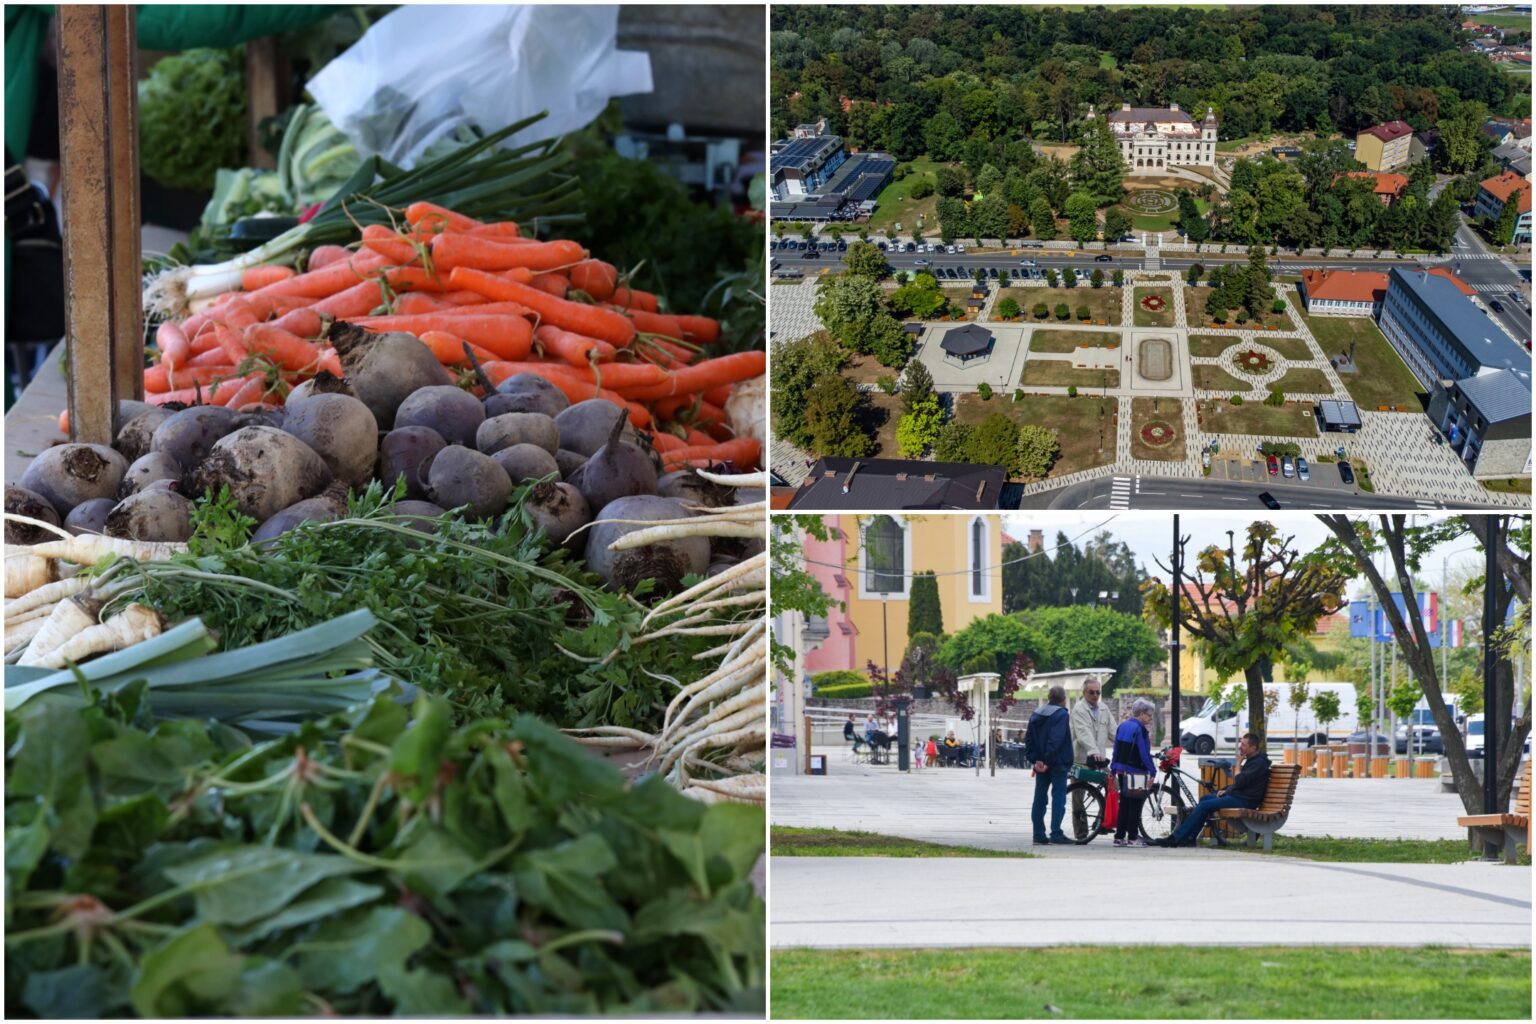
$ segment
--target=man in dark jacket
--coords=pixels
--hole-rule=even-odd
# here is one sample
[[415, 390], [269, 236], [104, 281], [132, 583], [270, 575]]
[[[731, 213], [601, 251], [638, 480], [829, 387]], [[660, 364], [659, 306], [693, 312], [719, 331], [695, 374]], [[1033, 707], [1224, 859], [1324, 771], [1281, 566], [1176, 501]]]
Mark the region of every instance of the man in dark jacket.
[[1244, 733], [1239, 744], [1239, 752], [1243, 758], [1242, 767], [1230, 786], [1202, 798], [1190, 812], [1188, 816], [1168, 838], [1155, 841], [1153, 845], [1164, 846], [1196, 845], [1196, 840], [1207, 819], [1217, 811], [1226, 808], [1239, 808], [1252, 809], [1259, 806], [1266, 792], [1270, 773], [1270, 762], [1253, 733]]
[[[1029, 720], [1025, 736], [1025, 758], [1032, 763], [1035, 776], [1035, 787], [1032, 811], [1033, 840], [1035, 844], [1064, 844], [1073, 842], [1062, 830], [1068, 774], [1073, 761], [1073, 748], [1064, 687], [1054, 685], [1048, 692], [1047, 702], [1036, 709]], [[1044, 819], [1048, 795], [1051, 803], [1051, 827], [1049, 837], [1046, 831]]]

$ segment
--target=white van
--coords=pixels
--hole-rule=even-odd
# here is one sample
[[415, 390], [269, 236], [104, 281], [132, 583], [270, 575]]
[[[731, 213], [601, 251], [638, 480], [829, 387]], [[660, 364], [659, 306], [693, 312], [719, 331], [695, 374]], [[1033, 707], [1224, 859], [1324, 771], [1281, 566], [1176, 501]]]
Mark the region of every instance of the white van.
[[[1269, 718], [1266, 739], [1271, 743], [1290, 743], [1296, 740], [1307, 746], [1347, 736], [1357, 728], [1356, 693], [1354, 684], [1338, 682], [1308, 683], [1308, 699], [1323, 691], [1333, 691], [1339, 696], [1340, 716], [1324, 728], [1315, 718], [1308, 704], [1296, 712], [1288, 705], [1289, 683], [1266, 683], [1263, 689], [1279, 693], [1279, 705]], [[1246, 710], [1236, 714], [1225, 700], [1210, 698], [1195, 716], [1181, 720], [1181, 746], [1195, 754], [1208, 754], [1218, 750], [1236, 749], [1238, 737], [1248, 729], [1250, 717]]]

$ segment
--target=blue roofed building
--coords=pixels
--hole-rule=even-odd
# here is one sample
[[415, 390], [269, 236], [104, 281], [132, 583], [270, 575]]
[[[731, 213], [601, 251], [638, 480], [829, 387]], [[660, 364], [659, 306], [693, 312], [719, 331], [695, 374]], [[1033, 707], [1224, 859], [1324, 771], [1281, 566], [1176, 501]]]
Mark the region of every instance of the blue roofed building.
[[775, 199], [782, 202], [793, 201], [816, 193], [833, 175], [847, 158], [842, 139], [834, 135], [816, 135], [807, 137], [797, 137], [775, 144], [770, 155], [771, 182]]
[[1455, 381], [1504, 369], [1530, 371], [1530, 354], [1512, 339], [1448, 277], [1420, 270], [1391, 269], [1380, 317], [1380, 328], [1421, 384], [1432, 393], [1444, 381]]
[[1434, 392], [1428, 412], [1475, 477], [1487, 479], [1518, 477], [1530, 478], [1532, 465], [1531, 419], [1532, 407], [1531, 373], [1527, 370], [1504, 369], [1452, 382]]

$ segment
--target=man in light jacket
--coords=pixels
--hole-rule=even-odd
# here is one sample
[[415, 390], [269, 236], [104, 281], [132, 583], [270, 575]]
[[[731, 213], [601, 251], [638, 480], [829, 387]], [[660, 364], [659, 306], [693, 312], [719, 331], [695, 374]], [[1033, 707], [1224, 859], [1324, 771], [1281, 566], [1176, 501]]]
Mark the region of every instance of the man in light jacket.
[[[1102, 700], [1102, 683], [1096, 680], [1089, 680], [1084, 683], [1083, 695], [1073, 706], [1070, 713], [1070, 723], [1074, 762], [1095, 767], [1105, 759], [1105, 752], [1110, 747], [1114, 730], [1108, 710]], [[1080, 840], [1086, 838], [1088, 827], [1083, 791], [1079, 789], [1072, 794], [1072, 818], [1074, 834]]]

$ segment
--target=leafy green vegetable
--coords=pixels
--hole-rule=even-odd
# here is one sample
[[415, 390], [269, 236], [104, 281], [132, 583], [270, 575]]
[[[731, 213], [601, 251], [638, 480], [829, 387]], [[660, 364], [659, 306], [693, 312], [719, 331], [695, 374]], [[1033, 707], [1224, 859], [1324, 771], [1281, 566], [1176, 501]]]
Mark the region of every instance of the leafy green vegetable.
[[211, 190], [218, 168], [240, 166], [245, 158], [247, 105], [241, 50], [191, 49], [159, 59], [138, 86], [141, 163], [145, 174], [168, 187], [198, 190]]
[[[154, 693], [142, 690], [71, 708], [45, 696], [7, 714], [6, 1011], [52, 1017], [140, 1016], [507, 1015], [762, 1013], [765, 960], [764, 909], [749, 876], [764, 847], [761, 809], [695, 803], [655, 776], [637, 784], [536, 718], [482, 719], [446, 729], [447, 707], [422, 697], [411, 715], [387, 698], [305, 725], [298, 733], [250, 747], [213, 723], [148, 721]], [[149, 787], [115, 750], [152, 751], [177, 770]], [[62, 844], [47, 824], [67, 818], [86, 842]], [[408, 794], [395, 783], [400, 765], [428, 781]]]

